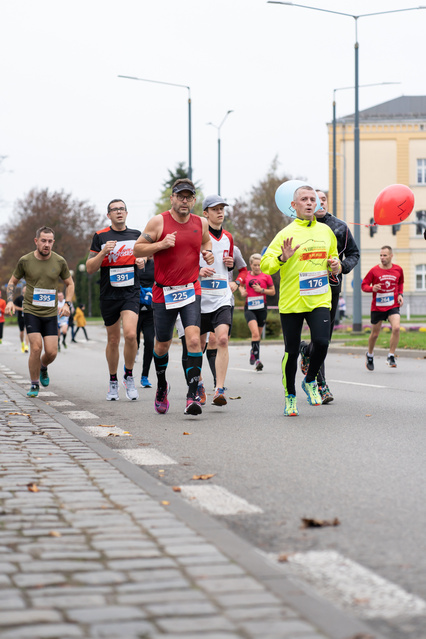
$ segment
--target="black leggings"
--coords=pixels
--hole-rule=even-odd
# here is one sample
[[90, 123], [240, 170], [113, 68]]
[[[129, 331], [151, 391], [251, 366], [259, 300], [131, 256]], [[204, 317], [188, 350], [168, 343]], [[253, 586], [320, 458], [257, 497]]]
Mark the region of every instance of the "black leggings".
[[330, 336], [330, 311], [328, 308], [320, 307], [309, 312], [303, 313], [281, 313], [280, 316], [285, 346], [285, 351], [282, 363], [282, 380], [286, 395], [296, 395], [295, 386], [295, 381], [301, 336], [304, 319], [310, 328], [312, 345], [312, 349], [308, 371], [306, 377], [306, 382], [311, 382], [315, 380], [321, 365], [326, 357]]
[[[331, 287], [332, 295], [332, 306], [330, 312], [331, 319], [330, 326], [330, 342], [333, 333], [338, 305], [341, 286], [337, 287]], [[317, 380], [319, 384], [326, 384], [325, 371], [325, 360], [323, 362], [318, 373]], [[312, 342], [310, 342], [307, 347], [305, 352], [310, 358], [312, 351]]]

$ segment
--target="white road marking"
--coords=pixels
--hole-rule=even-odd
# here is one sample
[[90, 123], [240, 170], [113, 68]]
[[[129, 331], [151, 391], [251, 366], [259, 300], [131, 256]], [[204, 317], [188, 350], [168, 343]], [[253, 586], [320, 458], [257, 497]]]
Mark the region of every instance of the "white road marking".
[[177, 464], [176, 461], [154, 448], [146, 448], [144, 449], [118, 449], [118, 452], [129, 461], [138, 465], [166, 465]]
[[227, 515], [250, 514], [263, 513], [262, 509], [231, 493], [221, 486], [215, 485], [197, 485], [184, 485], [180, 487], [182, 496], [193, 505], [214, 515]]
[[90, 434], [96, 437], [103, 438], [108, 437], [110, 434], [122, 436], [128, 436], [128, 434], [122, 429], [118, 427], [112, 426], [108, 427], [102, 426], [87, 426], [83, 428]]
[[72, 402], [67, 400], [63, 400], [57, 401], [53, 400], [49, 402], [49, 406], [50, 405], [54, 407], [67, 406], [74, 406], [76, 405]]
[[383, 385], [379, 385], [362, 383], [347, 381], [345, 381], [337, 379], [330, 379], [332, 380], [327, 380], [331, 383], [337, 383], [353, 385], [376, 388], [391, 388]]
[[367, 619], [376, 617], [390, 619], [399, 616], [415, 616], [426, 615], [426, 601], [407, 592], [395, 584], [381, 577], [372, 571], [334, 551], [312, 551], [304, 553], [289, 554], [286, 563], [281, 564], [286, 570], [298, 578], [302, 578], [315, 587], [319, 593], [360, 617]]
[[52, 391], [48, 391], [40, 390], [39, 395], [39, 397], [57, 397], [58, 395]]
[[63, 414], [67, 416], [71, 419], [98, 419], [100, 418], [96, 415], [88, 411], [64, 411]]

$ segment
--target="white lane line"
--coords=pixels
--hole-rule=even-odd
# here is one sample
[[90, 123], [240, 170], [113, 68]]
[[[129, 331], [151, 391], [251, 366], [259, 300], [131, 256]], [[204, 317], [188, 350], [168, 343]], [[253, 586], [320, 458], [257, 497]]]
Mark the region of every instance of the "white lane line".
[[345, 381], [337, 379], [330, 379], [332, 380], [327, 380], [331, 383], [337, 383], [353, 385], [368, 387], [377, 388], [391, 388], [383, 385], [379, 385], [362, 383], [347, 381]]
[[96, 437], [103, 438], [107, 437], [111, 435], [124, 436], [130, 436], [130, 434], [122, 429], [118, 427], [112, 426], [108, 427], [102, 426], [85, 426], [84, 429], [90, 434]]
[[39, 397], [57, 397], [58, 395], [52, 391], [48, 391], [40, 390], [39, 395]]
[[395, 584], [381, 577], [372, 571], [334, 551], [312, 551], [305, 553], [297, 553], [289, 555], [286, 563], [280, 565], [289, 568], [292, 574], [307, 581], [312, 585], [324, 596], [335, 601], [344, 608], [349, 609], [358, 616], [367, 619], [376, 617], [390, 619], [399, 616], [420, 616], [426, 614], [426, 601], [407, 592]]
[[162, 453], [154, 448], [148, 448], [144, 449], [117, 449], [118, 452], [130, 462], [140, 465], [165, 465], [178, 464], [173, 459]]
[[182, 496], [193, 505], [214, 515], [227, 515], [250, 514], [263, 513], [262, 509], [231, 493], [221, 486], [215, 485], [184, 485], [180, 486]]
[[49, 402], [49, 406], [50, 405], [54, 407], [67, 406], [74, 406], [76, 405], [72, 402], [68, 400], [64, 400], [56, 401], [53, 400]]
[[96, 415], [88, 411], [64, 411], [63, 414], [67, 416], [71, 419], [98, 419], [100, 418]]

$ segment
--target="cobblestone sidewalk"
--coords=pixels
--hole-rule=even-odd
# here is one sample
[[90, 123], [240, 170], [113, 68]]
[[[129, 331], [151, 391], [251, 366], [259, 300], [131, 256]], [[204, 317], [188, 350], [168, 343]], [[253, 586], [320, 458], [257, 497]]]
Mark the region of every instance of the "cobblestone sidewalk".
[[5, 639], [61, 639], [103, 637], [121, 639], [145, 638], [150, 639], [315, 639], [356, 637], [354, 631], [346, 634], [342, 624], [329, 634], [323, 634], [283, 599], [169, 510], [167, 503], [157, 500], [109, 462], [107, 447], [103, 456], [63, 426], [55, 416], [55, 411], [44, 411], [41, 402], [27, 399], [23, 391], [0, 375], [0, 638]]

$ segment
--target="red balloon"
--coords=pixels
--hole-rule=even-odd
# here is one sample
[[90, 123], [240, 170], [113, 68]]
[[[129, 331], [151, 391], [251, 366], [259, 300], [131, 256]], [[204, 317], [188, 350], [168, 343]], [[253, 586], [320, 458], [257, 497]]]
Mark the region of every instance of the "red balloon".
[[414, 208], [414, 195], [410, 188], [405, 185], [399, 184], [393, 184], [382, 190], [377, 197], [374, 206], [374, 220], [377, 225], [391, 225], [398, 224], [407, 218]]

